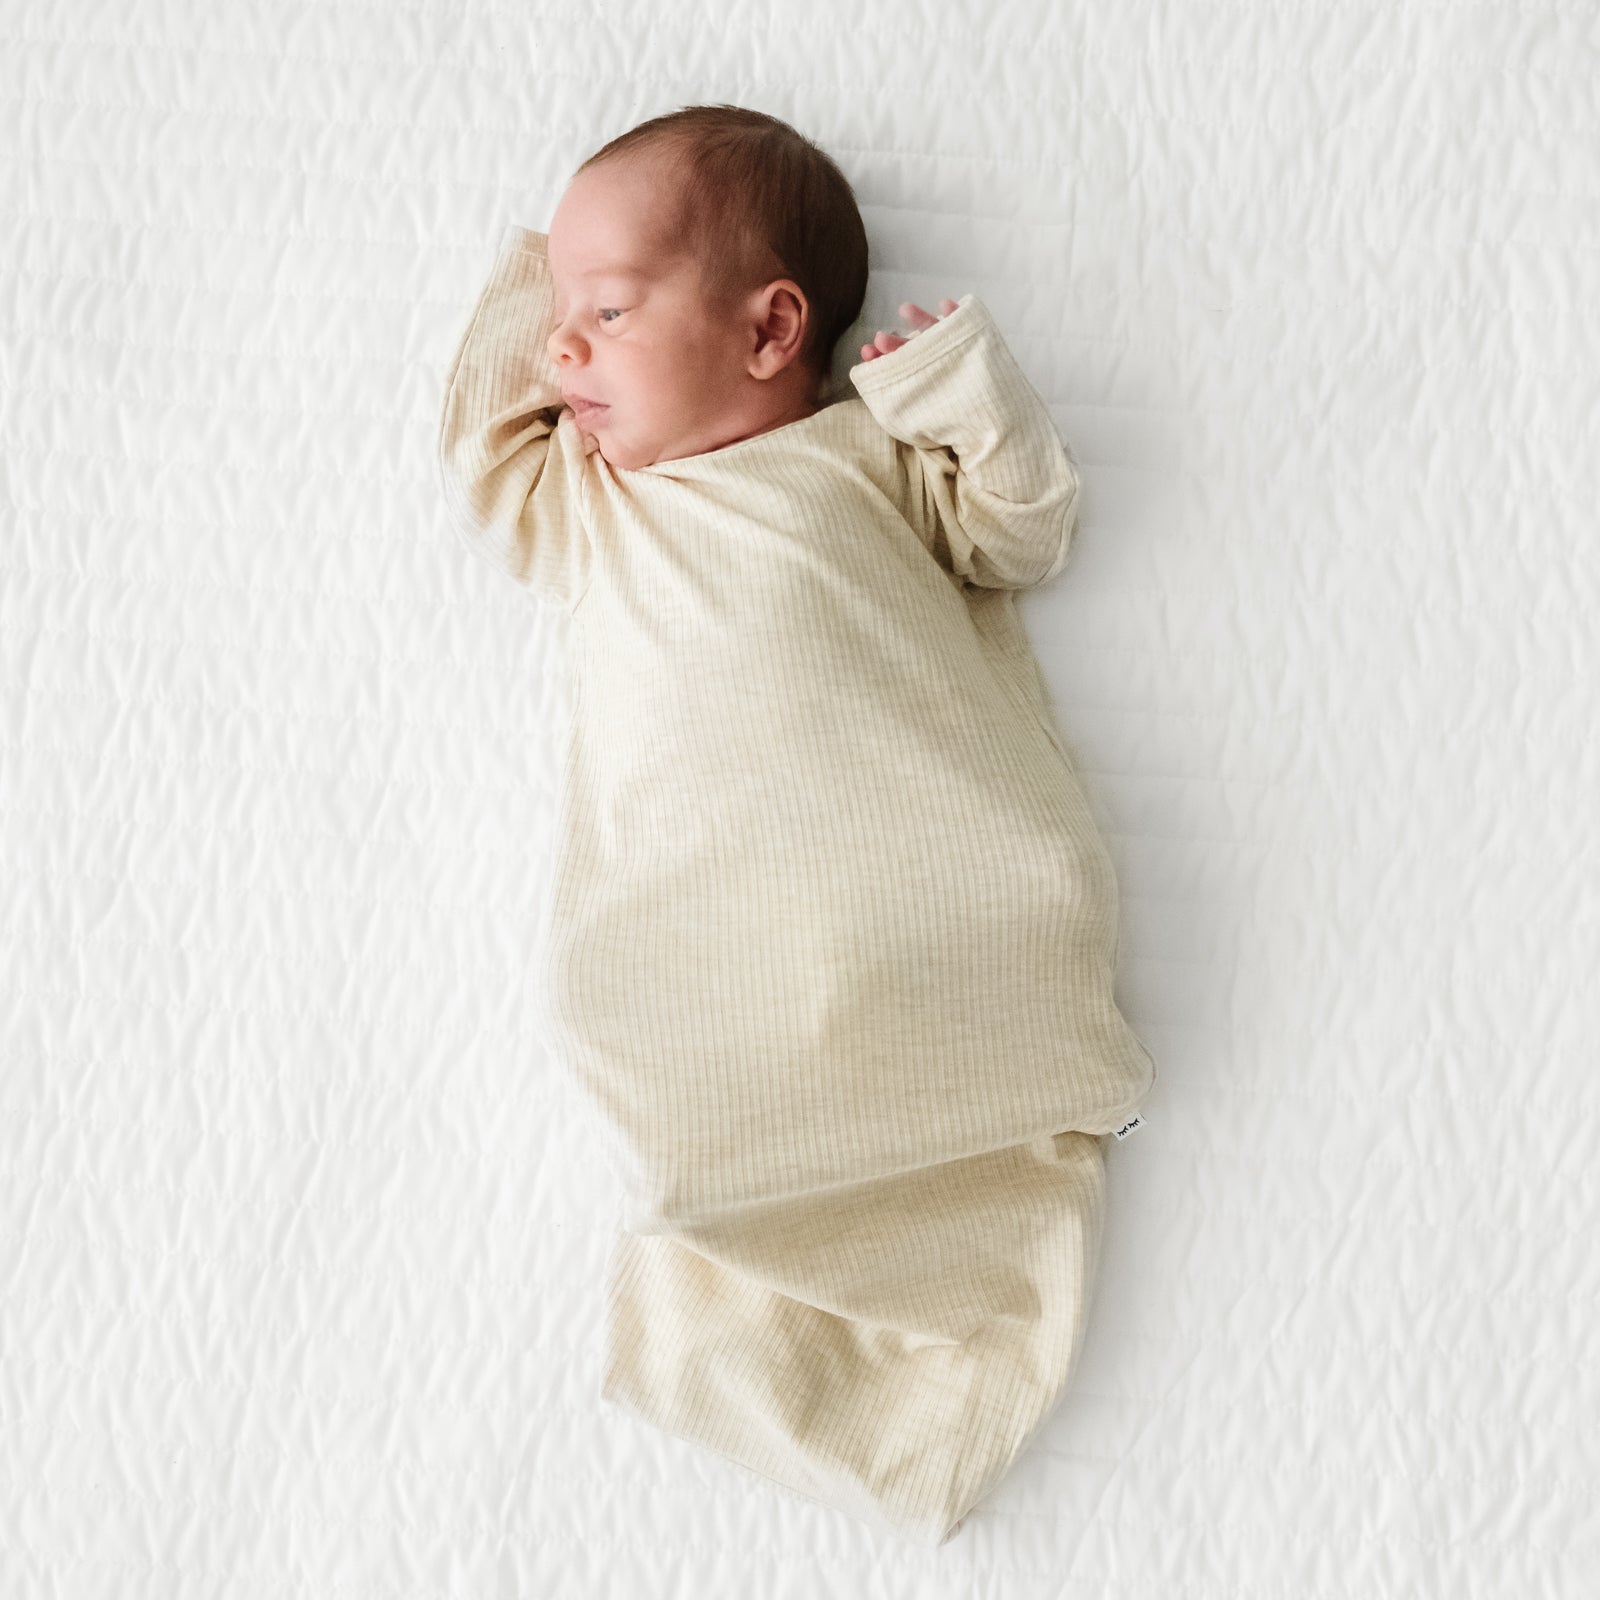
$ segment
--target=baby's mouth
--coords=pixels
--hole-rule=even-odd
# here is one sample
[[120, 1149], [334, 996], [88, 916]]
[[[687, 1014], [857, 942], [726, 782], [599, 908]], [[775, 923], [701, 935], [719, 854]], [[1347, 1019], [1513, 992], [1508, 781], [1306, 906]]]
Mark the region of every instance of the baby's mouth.
[[567, 402], [580, 422], [588, 422], [598, 419], [609, 409], [608, 405], [589, 402], [574, 398]]

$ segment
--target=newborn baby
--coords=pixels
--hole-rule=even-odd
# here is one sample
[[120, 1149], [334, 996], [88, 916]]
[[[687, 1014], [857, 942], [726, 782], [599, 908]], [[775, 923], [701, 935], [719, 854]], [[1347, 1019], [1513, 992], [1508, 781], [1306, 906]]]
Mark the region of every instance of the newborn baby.
[[848, 185], [830, 159], [784, 123], [735, 108], [689, 108], [630, 131], [580, 167], [544, 233], [509, 226], [448, 376], [438, 447], [445, 502], [467, 544], [569, 620], [575, 664], [555, 879], [535, 965], [551, 1051], [579, 1090], [622, 1186], [624, 1210], [609, 1269], [603, 1398], [806, 1495], [926, 1545], [944, 1541], [1059, 1401], [1080, 1344], [1102, 1230], [1104, 1141], [1137, 1115], [1155, 1065], [1113, 1002], [1119, 919], [1113, 867], [1051, 716], [1013, 594], [1062, 570], [1076, 523], [1079, 480], [1046, 410], [973, 293], [864, 344], [842, 396], [827, 392], [832, 350], [862, 308], [866, 242]]

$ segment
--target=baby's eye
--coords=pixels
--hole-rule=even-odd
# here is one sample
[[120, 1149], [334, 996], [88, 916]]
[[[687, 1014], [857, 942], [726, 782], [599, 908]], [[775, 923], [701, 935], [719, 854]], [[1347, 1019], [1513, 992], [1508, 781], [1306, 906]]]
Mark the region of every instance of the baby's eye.
[[621, 315], [621, 310], [614, 308], [607, 308], [599, 311], [598, 316], [603, 320], [609, 316]]

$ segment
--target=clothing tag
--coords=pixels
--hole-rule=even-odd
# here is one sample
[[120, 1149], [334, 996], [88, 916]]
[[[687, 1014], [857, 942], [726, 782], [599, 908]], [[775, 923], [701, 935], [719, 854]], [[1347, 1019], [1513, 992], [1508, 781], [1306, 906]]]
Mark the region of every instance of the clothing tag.
[[1142, 1114], [1136, 1114], [1132, 1119], [1115, 1131], [1115, 1138], [1120, 1142], [1132, 1134], [1145, 1124]]

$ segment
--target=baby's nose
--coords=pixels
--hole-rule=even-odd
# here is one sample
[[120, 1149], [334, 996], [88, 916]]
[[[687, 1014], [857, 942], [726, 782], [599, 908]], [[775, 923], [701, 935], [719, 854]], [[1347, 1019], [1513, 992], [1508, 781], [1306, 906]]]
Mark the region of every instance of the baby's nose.
[[552, 357], [558, 359], [564, 354], [575, 357], [584, 353], [587, 347], [578, 328], [574, 326], [571, 316], [556, 315], [547, 339], [547, 347]]

